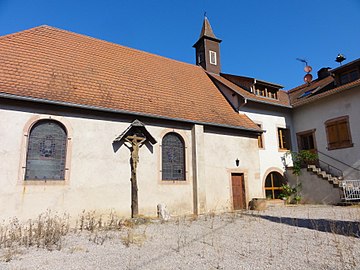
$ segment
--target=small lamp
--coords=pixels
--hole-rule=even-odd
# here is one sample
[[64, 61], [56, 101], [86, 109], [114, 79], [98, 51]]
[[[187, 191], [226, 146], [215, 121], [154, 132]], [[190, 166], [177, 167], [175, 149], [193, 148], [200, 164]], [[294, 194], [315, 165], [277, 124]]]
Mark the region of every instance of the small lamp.
[[240, 162], [238, 158], [235, 160], [235, 161], [237, 168], [239, 166], [239, 162]]

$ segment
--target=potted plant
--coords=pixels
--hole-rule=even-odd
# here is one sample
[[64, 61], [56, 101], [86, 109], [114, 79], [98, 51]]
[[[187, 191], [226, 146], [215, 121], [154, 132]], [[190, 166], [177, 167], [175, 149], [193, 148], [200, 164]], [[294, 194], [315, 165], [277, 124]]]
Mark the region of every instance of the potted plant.
[[295, 203], [298, 204], [299, 204], [300, 200], [301, 202], [302, 197], [301, 196], [297, 194], [294, 198]]
[[293, 199], [297, 202], [300, 202], [301, 198], [301, 197], [298, 193], [301, 186], [301, 184], [299, 184], [296, 186], [291, 187], [289, 184], [283, 184], [281, 187], [282, 191], [279, 196], [279, 198], [283, 199], [288, 205]]

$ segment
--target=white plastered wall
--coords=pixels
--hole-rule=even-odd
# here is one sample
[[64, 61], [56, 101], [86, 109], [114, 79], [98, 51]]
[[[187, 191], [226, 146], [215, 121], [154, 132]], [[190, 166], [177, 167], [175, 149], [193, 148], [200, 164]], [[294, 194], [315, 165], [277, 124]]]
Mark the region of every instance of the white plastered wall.
[[[284, 172], [284, 158], [287, 165], [291, 165], [291, 160], [290, 155], [286, 154], [288, 152], [279, 149], [278, 134], [278, 128], [289, 128], [291, 133], [291, 141], [294, 151], [294, 145], [296, 141], [294, 134], [294, 129], [292, 124], [291, 117], [290, 113], [281, 112], [271, 111], [261, 110], [257, 110], [245, 108], [247, 110], [245, 113], [248, 117], [256, 123], [261, 125], [262, 129], [265, 131], [262, 136], [264, 148], [259, 150], [260, 168], [260, 172], [263, 188], [264, 186], [264, 182], [266, 177], [271, 171]], [[265, 196], [265, 192], [263, 190], [263, 196]]]
[[[296, 133], [305, 131], [315, 129], [316, 145], [318, 150], [333, 158], [329, 158], [319, 153], [319, 158], [324, 161], [344, 171], [344, 179], [360, 179], [360, 144], [359, 140], [360, 136], [360, 127], [359, 123], [360, 107], [360, 87], [354, 88], [338, 94], [332, 95], [317, 101], [294, 109], [293, 118]], [[328, 120], [342, 116], [348, 116], [349, 118], [350, 129], [353, 145], [353, 147], [330, 150], [327, 149], [327, 137], [324, 123]], [[341, 161], [351, 166], [351, 167], [345, 165], [333, 159]]]
[[[41, 115], [13, 110], [0, 109], [0, 116], [0, 172], [0, 186], [0, 212], [2, 218], [16, 216], [23, 219], [32, 218], [48, 209], [58, 213], [66, 212], [74, 216], [85, 210], [96, 210], [98, 214], [108, 213], [112, 210], [123, 216], [130, 216], [131, 211], [130, 168], [130, 151], [124, 145], [114, 152], [112, 141], [128, 127], [130, 123], [125, 123], [76, 117], [65, 117], [45, 114]], [[139, 209], [140, 214], [155, 216], [157, 203], [165, 203], [173, 214], [185, 214], [193, 212], [192, 199], [191, 140], [191, 130], [178, 130], [168, 129], [156, 126], [147, 126], [148, 130], [158, 142], [153, 147], [152, 152], [144, 145], [140, 150], [140, 161], [138, 165]], [[42, 118], [51, 117], [65, 124], [68, 129], [72, 129], [69, 169], [69, 177], [67, 181], [28, 184], [23, 181], [22, 155], [26, 149], [27, 137], [24, 136], [24, 129], [35, 116]], [[187, 160], [187, 181], [180, 183], [165, 183], [161, 181], [160, 162], [160, 147], [162, 135], [170, 131], [178, 132], [183, 138], [186, 144]]]
[[[262, 187], [260, 178], [259, 163], [259, 158], [257, 146], [257, 139], [238, 136], [224, 135], [213, 133], [204, 133], [205, 159], [204, 163], [205, 169], [207, 211], [211, 211], [218, 212], [233, 210], [231, 178], [231, 173], [243, 173], [244, 177], [246, 198], [247, 203], [253, 198], [257, 198], [262, 197]], [[239, 166], [236, 166], [236, 159], [239, 159]]]
[[[111, 142], [131, 124], [127, 122], [82, 117], [32, 113], [31, 110], [7, 109], [3, 106], [0, 113], [0, 217], [5, 218], [16, 216], [21, 219], [33, 218], [49, 209], [60, 214], [66, 211], [75, 219], [84, 211], [96, 210], [96, 214], [107, 214], [114, 210], [118, 215], [129, 217], [131, 212], [130, 163], [130, 150], [123, 145], [117, 150]], [[144, 145], [140, 150], [140, 158], [138, 166], [138, 182], [139, 214], [155, 217], [157, 204], [164, 203], [172, 215], [190, 214], [194, 212], [194, 196], [193, 173], [197, 174], [199, 214], [210, 210], [232, 210], [231, 185], [231, 172], [244, 172], [248, 202], [253, 197], [261, 197], [262, 188], [259, 176], [257, 141], [253, 138], [215, 134], [204, 132], [203, 127], [196, 125], [197, 129], [183, 128], [174, 129], [164, 127], [158, 125], [146, 125], [147, 129], [158, 142], [150, 149]], [[71, 134], [69, 142], [68, 174], [66, 181], [29, 183], [24, 181], [23, 157], [26, 153], [27, 134], [34, 119], [46, 119], [50, 117], [63, 123]], [[186, 151], [186, 181], [161, 181], [161, 139], [168, 132], [176, 132], [184, 139]], [[235, 161], [238, 157], [241, 166], [236, 167]], [[197, 153], [197, 159], [193, 160], [193, 153]], [[193, 144], [198, 148], [193, 152]], [[195, 171], [193, 166], [197, 166]]]

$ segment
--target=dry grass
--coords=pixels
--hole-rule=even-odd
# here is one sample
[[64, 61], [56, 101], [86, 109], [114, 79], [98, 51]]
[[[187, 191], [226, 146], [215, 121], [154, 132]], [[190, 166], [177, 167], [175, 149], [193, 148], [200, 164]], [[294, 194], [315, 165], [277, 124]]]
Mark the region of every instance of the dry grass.
[[69, 215], [60, 216], [54, 215], [53, 216], [50, 211], [40, 215], [36, 220], [30, 220], [24, 224], [20, 223], [18, 219], [14, 218], [7, 224], [0, 225], [0, 248], [27, 247], [35, 246], [39, 248], [45, 248], [49, 250], [57, 249], [61, 250], [61, 238], [68, 233], [70, 228], [69, 223]]
[[17, 257], [21, 254], [20, 249], [33, 247], [42, 248], [49, 250], [61, 250], [62, 246], [63, 236], [73, 233], [89, 232], [88, 240], [98, 245], [103, 245], [105, 241], [111, 238], [106, 232], [120, 231], [127, 228], [127, 236], [122, 238], [122, 241], [125, 246], [129, 246], [131, 244], [142, 245], [146, 239], [146, 228], [141, 234], [135, 233], [134, 229], [140, 224], [149, 224], [150, 218], [140, 216], [134, 219], [125, 219], [118, 216], [112, 211], [105, 218], [101, 215], [97, 215], [95, 211], [86, 212], [84, 211], [80, 214], [73, 227], [70, 226], [70, 219], [69, 215], [65, 214], [61, 216], [54, 214], [50, 210], [45, 213], [39, 215], [37, 219], [31, 219], [24, 223], [19, 222], [18, 218], [14, 218], [5, 223], [4, 220], [0, 226], [0, 249], [2, 249], [2, 261], [8, 262]]
[[[354, 223], [360, 219], [360, 211], [352, 211], [347, 213], [345, 209], [338, 212], [334, 210], [332, 216], [334, 220], [323, 217], [321, 211], [315, 208], [299, 214], [295, 208], [287, 208], [282, 211], [254, 212], [233, 212], [221, 215], [216, 215], [211, 210], [207, 215], [178, 217], [165, 224], [160, 222], [148, 226], [151, 220], [145, 217], [138, 217], [134, 219], [124, 219], [111, 212], [107, 215], [98, 215], [94, 212], [84, 212], [79, 216], [75, 226], [70, 227], [68, 215], [60, 216], [54, 215], [49, 211], [36, 219], [20, 224], [17, 219], [13, 219], [7, 224], [0, 224], [0, 261], [7, 262], [26, 256], [21, 255], [30, 247], [36, 247], [48, 250], [59, 250], [63, 249], [70, 254], [93, 252], [98, 245], [105, 245], [100, 249], [108, 249], [112, 244], [117, 251], [122, 246], [121, 254], [129, 254], [123, 261], [128, 262], [131, 269], [136, 269], [138, 262], [134, 261], [134, 256], [145, 250], [157, 258], [157, 249], [182, 261], [186, 261], [191, 264], [199, 259], [205, 262], [208, 269], [229, 269], [230, 261], [241, 260], [236, 263], [249, 262], [257, 251], [256, 261], [266, 262], [274, 269], [279, 266], [281, 260], [292, 261], [300, 266], [293, 269], [304, 269], [304, 264], [310, 269], [356, 269], [360, 264], [356, 249], [359, 245], [359, 237], [345, 232], [350, 231], [351, 219]], [[69, 238], [74, 239], [78, 236], [83, 240], [69, 243], [62, 237], [67, 234], [74, 234]], [[341, 227], [336, 221], [350, 220]], [[328, 229], [324, 231], [324, 222], [328, 222]], [[294, 256], [294, 252], [302, 254], [301, 258]], [[268, 225], [277, 229], [267, 230]], [[303, 227], [306, 220], [309, 229]]]

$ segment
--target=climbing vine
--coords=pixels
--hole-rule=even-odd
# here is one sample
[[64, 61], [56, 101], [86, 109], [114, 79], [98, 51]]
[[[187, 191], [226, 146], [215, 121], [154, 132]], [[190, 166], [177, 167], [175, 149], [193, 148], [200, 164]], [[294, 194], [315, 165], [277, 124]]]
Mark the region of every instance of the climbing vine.
[[301, 173], [301, 168], [303, 168], [305, 164], [306, 165], [314, 162], [318, 159], [318, 155], [315, 153], [308, 150], [302, 150], [299, 152], [294, 152], [290, 151], [286, 154], [289, 155], [291, 155], [293, 163], [293, 174], [299, 176]]

